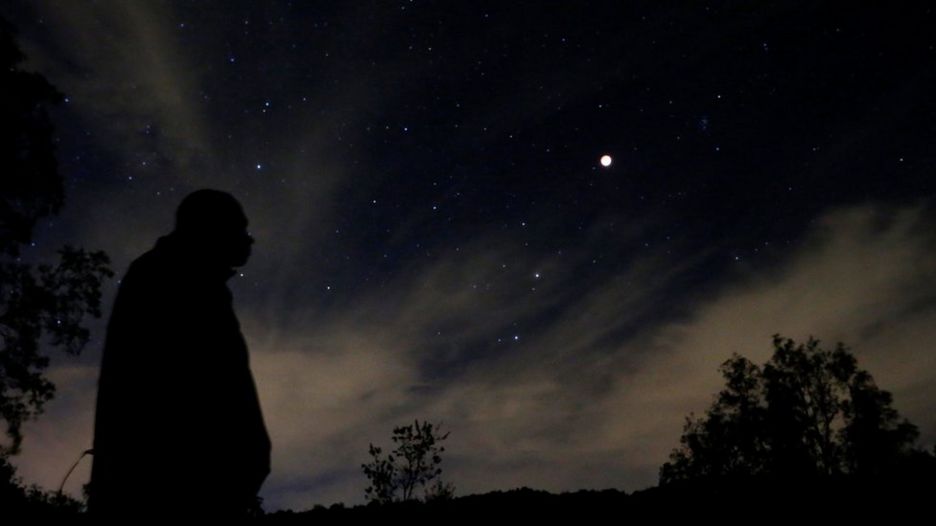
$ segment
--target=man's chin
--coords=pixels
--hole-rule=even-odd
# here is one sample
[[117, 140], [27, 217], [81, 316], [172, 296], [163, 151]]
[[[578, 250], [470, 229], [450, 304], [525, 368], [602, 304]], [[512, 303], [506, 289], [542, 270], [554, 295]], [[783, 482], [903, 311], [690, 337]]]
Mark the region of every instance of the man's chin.
[[230, 254], [227, 264], [232, 267], [241, 267], [245, 265], [248, 261], [250, 257], [250, 253], [242, 253], [240, 254]]

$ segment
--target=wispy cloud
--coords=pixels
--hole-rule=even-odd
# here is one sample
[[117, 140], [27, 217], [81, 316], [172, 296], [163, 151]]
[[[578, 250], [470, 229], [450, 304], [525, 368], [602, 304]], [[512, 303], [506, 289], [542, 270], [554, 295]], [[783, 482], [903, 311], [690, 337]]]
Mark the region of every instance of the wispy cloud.
[[[606, 339], [655, 298], [654, 291], [691, 265], [654, 256], [641, 258], [600, 286], [558, 303], [550, 299], [566, 288], [540, 281], [542, 302], [520, 299], [530, 284], [497, 280], [503, 260], [524, 268], [533, 263], [490, 239], [400, 276], [398, 280], [325, 319], [309, 319], [292, 326], [271, 326], [242, 311], [242, 321], [251, 345], [254, 371], [274, 445], [274, 469], [263, 491], [270, 507], [303, 508], [332, 501], [361, 502], [366, 481], [359, 470], [369, 442], [388, 443], [390, 428], [416, 418], [441, 421], [452, 431], [444, 474], [464, 493], [527, 485], [555, 490], [613, 486], [632, 490], [655, 483], [656, 471], [678, 439], [684, 415], [704, 410], [721, 384], [716, 367], [734, 351], [763, 362], [769, 355], [771, 334], [846, 342], [883, 388], [894, 391], [896, 407], [922, 427], [926, 442], [936, 437], [929, 411], [936, 383], [936, 359], [919, 348], [936, 336], [936, 256], [930, 211], [922, 207], [886, 208], [868, 205], [833, 211], [819, 218], [803, 246], [792, 251], [768, 271], [743, 270], [712, 297], [699, 298], [684, 317], [639, 328], [619, 342]], [[71, 458], [90, 442], [94, 369], [61, 367], [52, 375], [62, 387], [48, 414], [27, 429], [23, 455], [17, 460], [25, 477], [51, 487]], [[559, 307], [556, 321], [539, 334], [525, 334], [513, 341], [514, 322]], [[461, 353], [460, 347], [488, 346], [488, 352]], [[475, 289], [472, 283], [496, 283], [493, 289]], [[77, 472], [72, 490], [87, 473]]]

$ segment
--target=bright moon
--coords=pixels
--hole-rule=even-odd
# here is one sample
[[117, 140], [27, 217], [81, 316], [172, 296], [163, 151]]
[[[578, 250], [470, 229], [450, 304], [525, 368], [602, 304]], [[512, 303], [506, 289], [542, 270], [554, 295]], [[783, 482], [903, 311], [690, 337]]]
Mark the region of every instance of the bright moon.
[[604, 155], [600, 158], [600, 162], [603, 167], [609, 167], [612, 163], [612, 157], [609, 155]]

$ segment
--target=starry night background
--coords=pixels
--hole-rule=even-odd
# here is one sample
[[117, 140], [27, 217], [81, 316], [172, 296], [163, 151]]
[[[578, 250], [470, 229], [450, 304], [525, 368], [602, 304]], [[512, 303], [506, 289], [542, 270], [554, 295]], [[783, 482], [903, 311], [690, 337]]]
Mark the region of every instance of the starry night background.
[[[924, 2], [872, 6], [811, 2], [715, 2], [666, 7], [657, 2], [30, 2], [15, 0], [0, 7], [0, 14], [14, 24], [30, 70], [41, 72], [68, 97], [54, 112], [59, 164], [68, 188], [63, 213], [42, 223], [28, 257], [43, 258], [66, 242], [109, 252], [118, 275], [105, 290], [106, 315], [126, 265], [171, 230], [175, 207], [188, 192], [207, 186], [229, 191], [243, 202], [256, 243], [251, 261], [230, 282], [273, 444], [273, 470], [261, 493], [267, 510], [362, 502], [367, 444], [388, 442], [391, 428], [419, 418], [442, 422], [450, 432], [442, 474], [462, 494], [527, 486], [555, 491], [613, 487], [630, 491], [653, 485], [689, 411], [703, 412], [722, 383], [716, 367], [736, 351], [762, 363], [771, 351], [771, 334], [845, 342], [931, 447], [936, 437], [933, 403], [936, 398], [936, 217], [933, 202], [936, 161], [936, 15]], [[54, 489], [76, 456], [91, 445], [93, 407], [105, 320], [98, 320], [90, 347], [78, 358], [55, 355], [50, 373], [59, 390], [43, 417], [26, 428], [22, 455], [14, 459], [24, 479]], [[76, 496], [88, 478], [90, 462], [78, 468], [65, 488]]]

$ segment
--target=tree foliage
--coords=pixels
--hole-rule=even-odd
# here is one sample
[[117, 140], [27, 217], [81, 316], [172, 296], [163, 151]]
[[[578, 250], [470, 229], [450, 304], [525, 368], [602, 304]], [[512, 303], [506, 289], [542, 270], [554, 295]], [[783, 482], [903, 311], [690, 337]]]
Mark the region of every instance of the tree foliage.
[[9, 462], [5, 456], [0, 455], [0, 503], [3, 503], [3, 516], [6, 520], [25, 518], [50, 518], [73, 519], [83, 510], [83, 503], [62, 493], [45, 491], [37, 485], [25, 485], [21, 479], [16, 476], [16, 468]]
[[893, 407], [891, 394], [877, 387], [871, 375], [858, 367], [856, 359], [841, 342], [832, 350], [821, 348], [819, 340], [811, 338], [803, 345], [775, 334], [773, 338], [774, 354], [762, 368], [737, 353], [722, 364], [720, 369], [726, 385], [703, 417], [687, 417], [680, 443], [660, 470], [660, 483], [716, 477], [726, 478], [765, 475], [779, 477], [810, 477], [848, 474], [875, 475], [888, 469], [909, 453], [918, 434], [917, 428], [899, 415]]
[[0, 254], [16, 256], [21, 245], [31, 242], [34, 225], [42, 217], [58, 212], [64, 201], [64, 187], [54, 156], [53, 128], [46, 108], [63, 100], [64, 96], [43, 77], [36, 73], [23, 71], [17, 67], [25, 58], [15, 43], [11, 26], [0, 18], [0, 108], [0, 161], [3, 167], [0, 185]]
[[420, 422], [416, 420], [412, 425], [394, 427], [392, 441], [397, 445], [394, 450], [384, 455], [382, 448], [369, 444], [369, 451], [372, 461], [361, 466], [370, 483], [364, 492], [368, 501], [382, 504], [391, 502], [415, 500], [417, 490], [422, 487], [425, 500], [429, 500], [452, 497], [454, 490], [453, 486], [438, 479], [442, 471], [440, 465], [442, 461], [441, 455], [446, 449], [440, 444], [449, 436], [448, 432], [441, 434], [439, 428], [430, 422]]
[[99, 316], [102, 281], [112, 275], [107, 254], [66, 246], [58, 251], [59, 259], [55, 264], [32, 264], [21, 260], [21, 246], [31, 242], [35, 225], [42, 218], [58, 212], [64, 201], [63, 179], [58, 171], [54, 153], [53, 129], [46, 107], [61, 101], [63, 97], [42, 75], [20, 70], [18, 66], [25, 58], [14, 42], [11, 26], [0, 18], [0, 325], [0, 418], [5, 424], [9, 444], [0, 444], [0, 456], [18, 453], [22, 438], [22, 423], [42, 412], [43, 406], [54, 394], [54, 385], [42, 375], [50, 360], [41, 350], [46, 346], [56, 347], [77, 355], [88, 341], [89, 331], [81, 324], [85, 315]]

